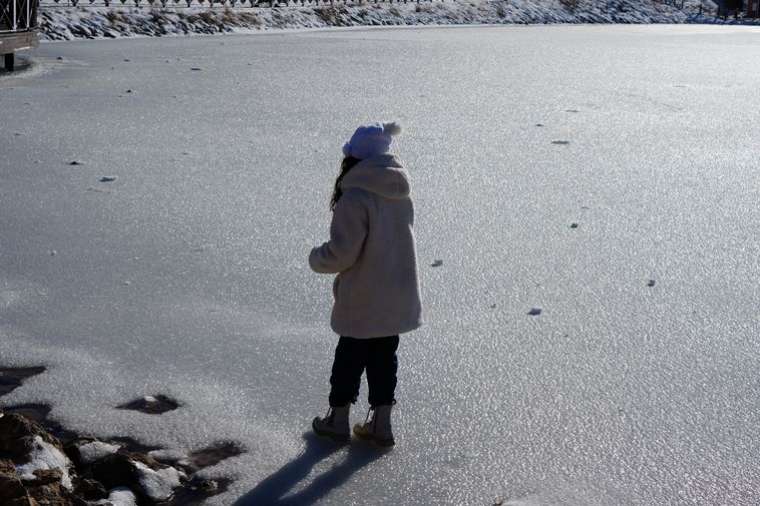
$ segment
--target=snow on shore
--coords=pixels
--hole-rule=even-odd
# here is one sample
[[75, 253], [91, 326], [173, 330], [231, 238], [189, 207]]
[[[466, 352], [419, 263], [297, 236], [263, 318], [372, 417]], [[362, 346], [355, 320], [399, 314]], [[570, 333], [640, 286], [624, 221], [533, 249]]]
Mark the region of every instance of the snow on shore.
[[[576, 0], [494, 0], [464, 2], [345, 5], [308, 7], [213, 9], [194, 8], [181, 10], [90, 7], [86, 8], [43, 8], [40, 14], [41, 38], [51, 40], [68, 40], [78, 38], [110, 38], [134, 36], [160, 36], [196, 33], [205, 34], [251, 30], [393, 25], [527, 24], [566, 23], [679, 23], [711, 22], [713, 18], [699, 15], [699, 1], [688, 0], [681, 10], [654, 0]], [[714, 3], [707, 1], [704, 13], [714, 12]]]
[[33, 473], [38, 470], [44, 470], [57, 469], [61, 471], [61, 485], [70, 490], [73, 488], [69, 470], [71, 463], [66, 455], [63, 454], [59, 449], [43, 440], [40, 436], [36, 436], [34, 442], [28, 463], [17, 466], [17, 473], [25, 480], [34, 480], [38, 478]]

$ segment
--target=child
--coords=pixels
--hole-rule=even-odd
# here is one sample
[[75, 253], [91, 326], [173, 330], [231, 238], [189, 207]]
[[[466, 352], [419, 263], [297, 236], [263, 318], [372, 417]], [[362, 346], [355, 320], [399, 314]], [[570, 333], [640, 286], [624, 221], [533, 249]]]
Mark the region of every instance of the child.
[[333, 286], [334, 303], [331, 320], [331, 327], [340, 337], [335, 353], [330, 381], [329, 410], [324, 418], [316, 417], [312, 424], [315, 433], [342, 442], [350, 440], [349, 409], [358, 396], [362, 373], [366, 370], [369, 387], [369, 403], [373, 418], [353, 427], [355, 435], [383, 446], [395, 445], [390, 419], [396, 385], [397, 360], [396, 353], [400, 334], [416, 329], [421, 325], [421, 308], [413, 231], [413, 206], [410, 197], [409, 177], [399, 162], [389, 151], [392, 137], [400, 133], [400, 127], [393, 122], [359, 127], [343, 148], [344, 157], [331, 201], [333, 214], [329, 242], [312, 250], [309, 259], [310, 267], [317, 273], [337, 273]]

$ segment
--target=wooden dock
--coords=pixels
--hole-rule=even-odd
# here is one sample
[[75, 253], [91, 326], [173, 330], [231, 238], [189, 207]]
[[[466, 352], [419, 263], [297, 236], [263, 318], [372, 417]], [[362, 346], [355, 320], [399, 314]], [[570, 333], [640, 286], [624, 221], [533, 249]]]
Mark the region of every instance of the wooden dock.
[[15, 63], [15, 52], [33, 48], [38, 45], [37, 21], [37, 15], [39, 0], [0, 0], [0, 53], [3, 57], [3, 63], [6, 70], [13, 71]]

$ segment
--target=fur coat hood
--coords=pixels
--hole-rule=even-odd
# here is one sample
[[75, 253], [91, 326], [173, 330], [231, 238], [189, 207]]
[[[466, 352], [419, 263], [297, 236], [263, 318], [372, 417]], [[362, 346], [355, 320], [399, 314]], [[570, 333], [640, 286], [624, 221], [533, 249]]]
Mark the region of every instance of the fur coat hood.
[[391, 199], [400, 199], [410, 197], [410, 183], [408, 174], [398, 159], [393, 154], [384, 154], [360, 161], [350, 169], [343, 179], [340, 186], [344, 192], [351, 188], [358, 188]]

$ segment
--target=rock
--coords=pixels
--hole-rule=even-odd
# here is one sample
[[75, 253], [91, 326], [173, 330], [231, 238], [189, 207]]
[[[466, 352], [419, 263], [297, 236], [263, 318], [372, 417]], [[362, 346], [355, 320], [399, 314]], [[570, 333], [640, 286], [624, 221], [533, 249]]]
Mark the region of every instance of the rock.
[[220, 487], [216, 481], [209, 479], [202, 479], [197, 484], [197, 489], [198, 489], [206, 493], [213, 493]]
[[137, 506], [137, 499], [134, 493], [126, 487], [120, 487], [110, 491], [106, 501], [99, 501], [93, 504], [93, 506], [111, 506], [115, 505], [122, 506]]
[[75, 455], [76, 461], [82, 465], [88, 465], [107, 456], [118, 452], [121, 447], [120, 445], [115, 445], [94, 440], [84, 442], [80, 441], [72, 445], [67, 448], [67, 453]]
[[579, 224], [574, 222], [575, 223], [571, 223], [570, 227], [571, 229], [575, 229], [578, 228]]
[[191, 463], [187, 452], [181, 450], [161, 449], [153, 450], [148, 452], [148, 456], [163, 464], [181, 468], [185, 471], [195, 472], [198, 468], [191, 468]]
[[11, 500], [8, 504], [4, 503], [4, 506], [39, 506], [39, 504], [36, 500], [28, 496], [22, 498]]
[[44, 441], [56, 447], [57, 449], [62, 450], [60, 442], [54, 437], [49, 434], [38, 424], [27, 418], [15, 413], [11, 413], [0, 418], [0, 452], [5, 454], [15, 461], [21, 463], [26, 461], [30, 452], [34, 447], [34, 438], [37, 436], [41, 437]]
[[431, 267], [438, 267], [443, 265], [443, 260], [437, 259], [431, 265]]
[[11, 460], [7, 459], [0, 459], [0, 474], [15, 475], [15, 466]]
[[204, 479], [196, 476], [182, 487], [176, 490], [171, 504], [183, 505], [186, 504], [201, 504], [205, 498], [222, 493], [227, 490], [231, 480], [227, 478], [215, 479]]
[[69, 162], [69, 165], [73, 166], [77, 166], [84, 165], [83, 162], [76, 160], [71, 160], [73, 161]]
[[149, 455], [142, 453], [132, 452], [127, 454], [133, 462], [137, 462], [141, 463], [154, 470], [163, 468], [168, 467], [160, 463], [155, 459]]
[[61, 56], [59, 56], [55, 59], [60, 60], [58, 61], [65, 59]]
[[[34, 436], [34, 446], [25, 463], [16, 466], [17, 473], [27, 487], [43, 485], [55, 488], [49, 493], [53, 494], [62, 486], [68, 490], [73, 489], [69, 472], [72, 463], [59, 448], [43, 440], [42, 436]], [[44, 483], [55, 476], [61, 480], [55, 485]], [[40, 499], [33, 494], [35, 498]]]
[[557, 145], [569, 145], [570, 143], [570, 141], [564, 140], [556, 140], [552, 141], [552, 144]]
[[10, 504], [14, 501], [27, 498], [27, 492], [21, 481], [15, 471], [15, 467], [11, 461], [3, 458], [0, 462], [0, 504]]
[[79, 446], [87, 442], [91, 442], [91, 440], [82, 440], [76, 439], [65, 444], [63, 450], [66, 455], [71, 461], [76, 468], [83, 466], [79, 450]]
[[43, 404], [39, 404], [31, 403], [29, 404], [23, 404], [10, 406], [5, 408], [5, 414], [18, 414], [44, 427], [47, 421], [48, 422], [47, 418], [50, 412], [50, 406]]
[[543, 309], [535, 307], [533, 308], [531, 308], [527, 314], [532, 316], [536, 316], [541, 314]]
[[[60, 469], [38, 469], [33, 472], [35, 479], [31, 481], [36, 485], [47, 485], [55, 483], [61, 484], [62, 473]], [[24, 480], [22, 477], [22, 481], [28, 481]]]
[[181, 473], [176, 469], [172, 467], [166, 467], [158, 470], [154, 470], [139, 461], [134, 463], [136, 468], [141, 489], [144, 495], [154, 501], [164, 501], [170, 498], [174, 493], [174, 489], [181, 487], [181, 478], [186, 475]]
[[201, 71], [202, 69], [198, 67], [193, 67], [189, 70], [194, 71]]
[[164, 395], [157, 395], [155, 396], [146, 396], [142, 398], [134, 400], [124, 404], [117, 406], [117, 409], [123, 409], [134, 410], [149, 414], [159, 414], [176, 409], [181, 405], [176, 401]]
[[126, 487], [135, 492], [140, 500], [164, 500], [171, 496], [173, 488], [180, 485], [180, 477], [185, 476], [172, 467], [162, 465], [149, 456], [140, 453], [121, 452], [104, 457], [91, 465], [90, 471], [94, 479], [107, 489]]
[[75, 495], [89, 501], [95, 501], [109, 497], [108, 496], [108, 492], [104, 486], [99, 482], [93, 479], [83, 478], [76, 483], [75, 490]]
[[93, 478], [99, 482], [108, 490], [124, 486], [128, 487], [133, 490], [139, 489], [139, 479], [134, 465], [127, 454], [121, 453], [118, 453], [107, 456], [91, 465], [91, 471]]
[[75, 504], [61, 485], [62, 472], [58, 469], [47, 469], [45, 470], [35, 470], [34, 475], [36, 479], [32, 480], [26, 479], [22, 479], [24, 485], [27, 489], [29, 495], [40, 504], [46, 506], [70, 506]]
[[103, 176], [98, 180], [101, 182], [111, 182], [116, 181], [117, 177], [115, 176]]
[[654, 287], [656, 283], [657, 282], [653, 279], [651, 279], [647, 282], [647, 286], [650, 287]]

